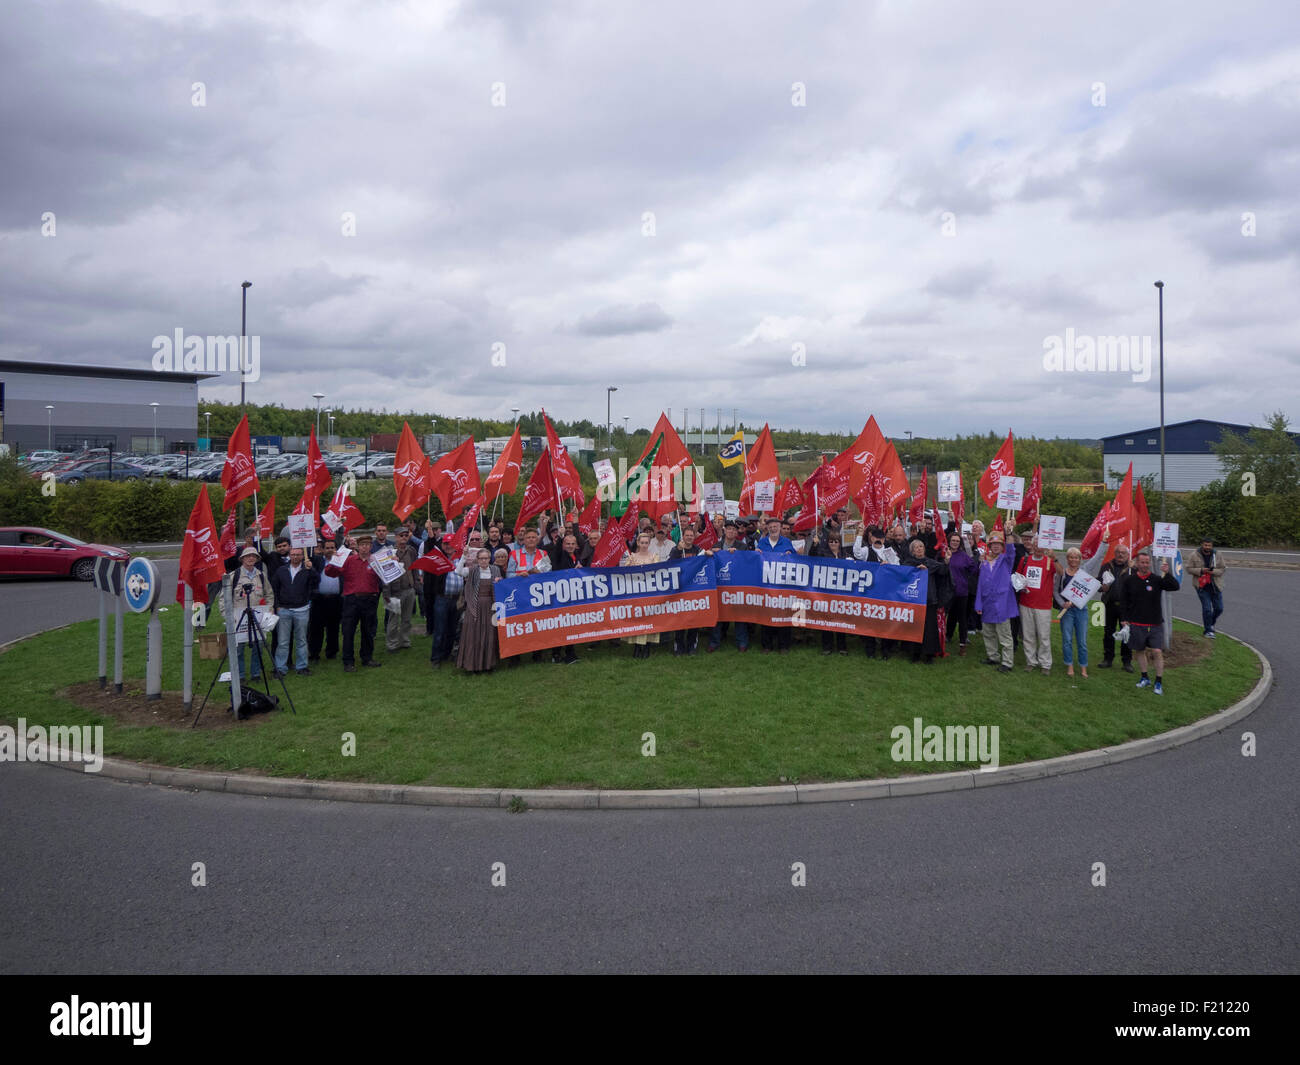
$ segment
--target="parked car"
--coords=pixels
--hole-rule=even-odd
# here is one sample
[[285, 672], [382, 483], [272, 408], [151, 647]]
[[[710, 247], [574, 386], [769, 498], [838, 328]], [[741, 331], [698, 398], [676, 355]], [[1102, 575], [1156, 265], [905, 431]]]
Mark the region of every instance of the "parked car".
[[57, 475], [56, 479], [58, 483], [75, 484], [90, 480], [135, 481], [147, 476], [147, 471], [131, 463], [119, 460], [109, 461], [94, 460], [80, 465]]
[[96, 544], [87, 544], [73, 537], [37, 527], [2, 527], [0, 531], [0, 576], [40, 575], [68, 577], [83, 581], [92, 580], [95, 558], [107, 557], [125, 561], [130, 557], [129, 553], [118, 548]]
[[57, 451], [49, 449], [39, 449], [29, 452], [25, 457], [25, 461], [29, 464], [40, 462], [49, 462], [57, 460], [61, 457], [61, 453]]

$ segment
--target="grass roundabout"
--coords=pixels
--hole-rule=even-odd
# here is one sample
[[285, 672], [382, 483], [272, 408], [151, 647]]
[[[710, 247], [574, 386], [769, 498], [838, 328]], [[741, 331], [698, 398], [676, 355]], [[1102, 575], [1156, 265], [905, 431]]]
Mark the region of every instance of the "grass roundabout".
[[[730, 645], [711, 655], [676, 657], [662, 644], [649, 661], [634, 661], [626, 644], [586, 645], [574, 666], [524, 660], [486, 675], [466, 675], [449, 665], [431, 671], [428, 639], [418, 625], [411, 650], [377, 656], [384, 668], [344, 674], [339, 660], [313, 666], [313, 676], [285, 678], [296, 709], [235, 723], [224, 686], [217, 686], [196, 730], [181, 713], [181, 614], [176, 605], [163, 614], [164, 700], [147, 703], [144, 696], [145, 619], [127, 615], [124, 694], [100, 693], [97, 682], [96, 622], [81, 623], [17, 643], [0, 655], [6, 701], [0, 720], [9, 725], [104, 725], [104, 754], [154, 764], [323, 780], [495, 788], [582, 788], [629, 789], [771, 785], [890, 777], [973, 768], [976, 762], [895, 762], [890, 730], [922, 717], [924, 725], [999, 726], [1002, 766], [1115, 745], [1194, 722], [1243, 698], [1260, 677], [1260, 662], [1249, 649], [1230, 639], [1204, 640], [1196, 627], [1176, 622], [1174, 654], [1167, 657], [1164, 697], [1136, 689], [1134, 674], [1100, 668], [1100, 631], [1090, 632], [1091, 678], [1066, 680], [1056, 632], [1052, 676], [1024, 672], [1021, 654], [1011, 675], [983, 666], [983, 644], [976, 633], [965, 657], [948, 657], [928, 667], [899, 656], [885, 662], [866, 658], [857, 639], [849, 639], [849, 656], [822, 656], [819, 632], [797, 633], [789, 655], [740, 654]], [[196, 707], [218, 665], [195, 654]], [[345, 732], [355, 735], [355, 755], [344, 755]], [[654, 734], [654, 756], [642, 754], [646, 732]]]

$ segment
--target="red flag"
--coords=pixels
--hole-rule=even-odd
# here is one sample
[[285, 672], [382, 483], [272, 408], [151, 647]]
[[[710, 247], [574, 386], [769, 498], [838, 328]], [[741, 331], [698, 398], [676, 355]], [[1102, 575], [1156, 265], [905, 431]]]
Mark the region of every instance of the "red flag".
[[914, 526], [919, 524], [928, 502], [928, 467], [923, 467], [922, 476], [913, 496], [909, 507], [908, 520]]
[[886, 442], [873, 415], [869, 419], [859, 436], [849, 447], [832, 461], [849, 479], [849, 495], [855, 499], [862, 494], [869, 474], [878, 467], [886, 451]]
[[432, 470], [427, 456], [416, 439], [408, 423], [404, 421], [394, 463], [394, 485], [397, 498], [392, 512], [403, 522], [418, 506], [428, 503], [432, 490]]
[[1080, 546], [1081, 554], [1085, 560], [1093, 557], [1098, 550], [1105, 527], [1109, 524], [1110, 528], [1109, 544], [1112, 548], [1128, 533], [1132, 522], [1132, 463], [1130, 463], [1124, 479], [1114, 499], [1104, 504], [1090, 526]]
[[701, 550], [706, 550], [715, 546], [719, 541], [718, 533], [715, 523], [710, 520], [705, 522], [705, 529], [696, 537], [695, 546]]
[[221, 530], [220, 537], [220, 548], [223, 558], [233, 558], [238, 550], [235, 536], [236, 518], [236, 511], [232, 508]]
[[993, 531], [1004, 532], [1005, 535], [1005, 522], [1004, 520], [1005, 516], [1002, 512], [998, 512], [996, 520], [994, 524]]
[[948, 556], [947, 538], [937, 502], [933, 509], [932, 517], [936, 539], [937, 556], [941, 560], [946, 560]]
[[910, 486], [893, 442], [886, 442], [885, 455], [881, 464], [882, 473], [884, 474], [887, 491], [884, 502], [886, 517], [892, 514], [911, 494]]
[[515, 521], [515, 527], [520, 535], [528, 519], [554, 506], [557, 500], [557, 486], [553, 470], [550, 450], [544, 450], [532, 473], [525, 492], [523, 501]]
[[1142, 485], [1139, 480], [1134, 491], [1136, 496], [1133, 526], [1130, 532], [1131, 549], [1134, 553], [1141, 548], [1153, 544], [1153, 527], [1145, 499]]
[[1033, 524], [1038, 521], [1039, 508], [1042, 492], [1042, 465], [1035, 465], [1033, 472], [1030, 485], [1023, 499], [1022, 507], [1017, 516], [1017, 522]]
[[996, 505], [1000, 476], [1015, 476], [1014, 445], [1012, 434], [1009, 429], [1007, 437], [979, 480], [978, 486], [979, 494], [986, 504], [992, 507]]
[[598, 526], [600, 515], [600, 498], [594, 495], [577, 520], [578, 529], [589, 538]]
[[487, 479], [484, 492], [487, 503], [493, 502], [501, 495], [513, 495], [516, 490], [522, 463], [522, 445], [520, 431], [517, 425], [504, 450], [497, 460]]
[[183, 603], [185, 585], [192, 589], [194, 601], [207, 604], [208, 600], [207, 584], [223, 579], [225, 569], [219, 548], [218, 536], [206, 487], [201, 487], [187, 524], [179, 564], [176, 601]]
[[657, 523], [664, 514], [677, 509], [680, 502], [674, 489], [674, 477], [684, 483], [689, 482], [685, 501], [689, 510], [697, 509], [696, 498], [701, 490], [693, 475], [693, 460], [666, 415], [661, 413], [638, 460], [629, 466], [629, 474], [647, 458], [662, 434], [663, 438], [648, 477], [636, 503]]
[[472, 434], [464, 443], [437, 461], [432, 468], [431, 484], [440, 501], [445, 517], [453, 519], [483, 493], [478, 470]]
[[629, 506], [621, 519], [611, 518], [607, 523], [605, 531], [594, 551], [591, 566], [604, 567], [616, 566], [627, 549], [627, 543], [637, 531], [639, 524], [639, 509], [635, 506]]
[[782, 484], [777, 494], [774, 513], [784, 516], [789, 510], [801, 506], [803, 502], [803, 495], [797, 478], [790, 476]]
[[552, 469], [561, 500], [570, 500], [580, 508], [584, 505], [585, 498], [581, 488], [579, 474], [565, 446], [561, 443], [555, 430], [543, 408], [542, 412], [547, 438], [547, 446], [552, 455]]
[[960, 471], [958, 471], [958, 478], [959, 498], [955, 501], [950, 502], [949, 506], [953, 519], [956, 523], [958, 531], [960, 531], [964, 518], [964, 483]]
[[310, 432], [308, 451], [308, 462], [305, 481], [305, 492], [312, 493], [317, 498], [331, 487], [332, 476], [326, 466], [318, 446], [314, 425]]
[[314, 524], [318, 524], [318, 497], [312, 497], [305, 489], [302, 495], [291, 511], [291, 515], [312, 515]]
[[257, 535], [259, 539], [266, 539], [274, 536], [275, 497], [273, 493], [257, 518], [256, 523]]
[[453, 572], [454, 564], [436, 547], [427, 553], [421, 556], [411, 565], [411, 569], [419, 570], [437, 575]]
[[472, 507], [458, 525], [453, 533], [443, 538], [443, 547], [450, 555], [457, 556], [463, 554], [469, 533], [476, 523], [484, 503], [484, 498], [481, 494]]
[[753, 447], [748, 450], [745, 459], [745, 476], [739, 502], [740, 513], [751, 513], [754, 508], [754, 488], [759, 483], [770, 481], [779, 484], [780, 478], [779, 471], [769, 427], [765, 424]]
[[341, 526], [345, 533], [364, 523], [364, 518], [359, 510], [347, 496], [347, 481], [339, 483], [329, 508], [324, 516], [326, 524], [332, 529], [336, 530]]
[[801, 510], [796, 516], [793, 527], [794, 531], [801, 532], [811, 529], [820, 521], [823, 514], [835, 512], [848, 502], [849, 475], [834, 463], [824, 461], [805, 480], [801, 490]]
[[225, 492], [223, 509], [229, 510], [242, 499], [250, 497], [260, 488], [251, 452], [251, 440], [247, 418], [245, 414], [229, 440], [227, 454], [221, 477], [221, 483]]

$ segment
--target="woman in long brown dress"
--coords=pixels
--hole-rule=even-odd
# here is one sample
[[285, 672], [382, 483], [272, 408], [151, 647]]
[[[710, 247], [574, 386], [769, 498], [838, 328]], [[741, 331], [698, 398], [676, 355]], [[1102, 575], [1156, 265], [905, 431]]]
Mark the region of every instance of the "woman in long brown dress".
[[[658, 559], [650, 551], [651, 534], [647, 532], [640, 532], [635, 540], [635, 552], [625, 552], [619, 562], [620, 566], [648, 565], [656, 563]], [[652, 645], [660, 642], [660, 636], [657, 632], [624, 638], [624, 641], [633, 645], [633, 658], [642, 659], [650, 657]]]
[[491, 563], [491, 555], [488, 549], [482, 547], [475, 554], [473, 563], [468, 561], [468, 554], [457, 568], [464, 580], [465, 611], [456, 665], [468, 672], [484, 672], [493, 670], [499, 660], [498, 635], [493, 623], [494, 611], [494, 583], [504, 577], [502, 571]]

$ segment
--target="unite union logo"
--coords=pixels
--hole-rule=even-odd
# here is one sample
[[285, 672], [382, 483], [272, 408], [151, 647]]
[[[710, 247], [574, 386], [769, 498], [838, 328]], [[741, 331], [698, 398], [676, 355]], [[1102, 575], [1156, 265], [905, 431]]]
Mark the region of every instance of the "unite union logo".
[[901, 595], [910, 599], [917, 599], [919, 596], [919, 590], [920, 578], [919, 576], [901, 589]]

